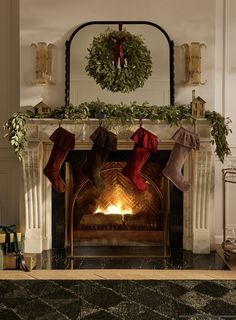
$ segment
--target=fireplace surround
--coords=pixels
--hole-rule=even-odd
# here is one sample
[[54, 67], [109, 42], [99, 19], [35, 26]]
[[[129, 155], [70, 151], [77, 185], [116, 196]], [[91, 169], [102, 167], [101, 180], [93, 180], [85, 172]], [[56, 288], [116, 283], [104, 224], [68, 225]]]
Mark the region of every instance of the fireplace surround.
[[[54, 119], [29, 119], [26, 124], [27, 137], [28, 143], [22, 163], [23, 165], [23, 180], [24, 200], [21, 205], [20, 221], [21, 229], [25, 234], [25, 252], [40, 252], [52, 248], [52, 190], [51, 185], [47, 178], [43, 175], [43, 169], [49, 158], [52, 147], [49, 137], [58, 126], [58, 121]], [[194, 253], [209, 253], [211, 245], [212, 232], [209, 223], [213, 210], [214, 186], [214, 166], [211, 139], [208, 122], [206, 119], [197, 119], [196, 130], [200, 136], [200, 142], [201, 146], [199, 151], [192, 151], [185, 163], [184, 168], [184, 177], [191, 182], [191, 190], [183, 194], [183, 248]], [[65, 129], [75, 134], [76, 142], [75, 150], [91, 150], [92, 142], [89, 137], [99, 125], [99, 121], [95, 119], [89, 119], [79, 121], [67, 120], [63, 120], [62, 125]], [[144, 128], [152, 132], [158, 136], [159, 143], [158, 150], [172, 150], [174, 142], [171, 137], [179, 127], [171, 126], [166, 121], [159, 121], [143, 120], [143, 124]], [[130, 138], [131, 134], [137, 129], [139, 122], [137, 119], [129, 128], [123, 127], [115, 127], [111, 130], [118, 135], [118, 150], [131, 150], [133, 147], [133, 142]], [[187, 121], [183, 121], [182, 124], [187, 130], [194, 131], [193, 126]]]

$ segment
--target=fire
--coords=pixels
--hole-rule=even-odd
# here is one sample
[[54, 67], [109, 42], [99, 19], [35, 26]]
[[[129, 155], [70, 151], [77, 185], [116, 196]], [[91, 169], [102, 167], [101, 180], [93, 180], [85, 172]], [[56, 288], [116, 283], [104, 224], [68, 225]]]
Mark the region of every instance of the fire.
[[111, 204], [106, 208], [104, 208], [98, 207], [95, 213], [101, 212], [105, 214], [119, 214], [123, 215], [128, 214], [133, 214], [133, 212], [131, 208], [129, 207], [124, 207], [121, 202], [122, 201], [119, 201], [115, 204]]

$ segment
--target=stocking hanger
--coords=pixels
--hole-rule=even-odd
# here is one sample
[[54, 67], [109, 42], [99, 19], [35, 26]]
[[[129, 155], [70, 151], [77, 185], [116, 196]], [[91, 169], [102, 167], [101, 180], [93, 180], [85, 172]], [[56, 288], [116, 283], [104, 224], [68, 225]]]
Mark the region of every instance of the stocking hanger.
[[99, 127], [101, 127], [103, 123], [103, 119], [99, 119]]
[[[193, 122], [192, 126], [193, 124], [194, 133], [197, 133], [196, 121], [193, 120], [197, 120], [193, 117], [192, 116]], [[180, 127], [183, 127], [183, 120], [187, 120], [185, 119], [181, 119], [180, 122]]]
[[62, 119], [59, 119], [58, 123], [59, 129], [61, 127], [62, 123]]
[[143, 120], [142, 116], [139, 116], [139, 123], [140, 129], [143, 125]]
[[96, 117], [99, 121], [99, 127], [101, 127], [103, 123], [103, 121], [105, 117], [106, 116], [102, 113], [99, 113], [95, 115]]

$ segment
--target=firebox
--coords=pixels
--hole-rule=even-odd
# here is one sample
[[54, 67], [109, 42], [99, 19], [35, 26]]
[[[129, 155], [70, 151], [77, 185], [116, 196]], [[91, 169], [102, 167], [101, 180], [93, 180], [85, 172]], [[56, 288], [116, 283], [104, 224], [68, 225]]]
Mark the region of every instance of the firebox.
[[[63, 195], [53, 191], [53, 202], [52, 206], [53, 216], [53, 247], [60, 247], [73, 241], [73, 245], [104, 245], [128, 246], [141, 245], [146, 246], [155, 245], [162, 246], [166, 255], [167, 246], [175, 246], [182, 247], [183, 225], [183, 194], [162, 175], [162, 170], [165, 166], [170, 154], [170, 150], [163, 150], [151, 155], [142, 171], [142, 175], [149, 185], [147, 192], [140, 192], [135, 187], [121, 172], [126, 163], [131, 151], [127, 150], [119, 150], [110, 154], [100, 172], [105, 184], [105, 188], [100, 194], [86, 176], [82, 172], [81, 168], [87, 157], [89, 150], [76, 150], [69, 153], [65, 161], [67, 169], [63, 165], [62, 172], [67, 182], [66, 202]], [[73, 222], [69, 220], [68, 214], [72, 217]]]

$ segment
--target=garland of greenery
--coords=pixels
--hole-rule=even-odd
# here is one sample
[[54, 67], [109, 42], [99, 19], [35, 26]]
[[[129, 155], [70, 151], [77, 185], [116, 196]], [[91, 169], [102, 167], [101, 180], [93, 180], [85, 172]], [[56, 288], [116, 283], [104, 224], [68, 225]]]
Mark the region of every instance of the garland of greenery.
[[[127, 93], [143, 86], [145, 82], [151, 74], [152, 62], [150, 52], [145, 46], [141, 36], [134, 35], [125, 30], [121, 31], [112, 31], [108, 29], [105, 33], [101, 33], [99, 36], [94, 38], [93, 41], [88, 50], [89, 52], [88, 63], [85, 69], [89, 76], [93, 77], [103, 90], [105, 88], [113, 92], [118, 92]], [[114, 51], [120, 50], [119, 43], [123, 48], [125, 62], [124, 65], [119, 66], [116, 60], [120, 58], [119, 53]]]
[[223, 163], [224, 161], [225, 156], [227, 156], [231, 154], [228, 142], [227, 141], [227, 137], [229, 133], [232, 133], [232, 131], [229, 127], [230, 122], [232, 121], [228, 118], [229, 117], [225, 118], [220, 114], [218, 112], [206, 110], [205, 116], [208, 120], [211, 127], [211, 135], [213, 138], [211, 142], [216, 145], [215, 146], [215, 152], [218, 156], [221, 162]]
[[[22, 158], [24, 149], [27, 142], [26, 137], [25, 124], [28, 118], [43, 118], [66, 119], [78, 120], [92, 118], [97, 118], [98, 114], [103, 114], [107, 122], [111, 127], [117, 125], [130, 125], [136, 119], [150, 119], [156, 121], [166, 120], [171, 125], [180, 125], [181, 120], [185, 119], [195, 123], [196, 119], [191, 114], [191, 108], [189, 105], [173, 106], [162, 106], [150, 105], [146, 103], [138, 105], [134, 102], [128, 105], [126, 104], [109, 104], [96, 100], [98, 101], [87, 103], [89, 102], [82, 103], [78, 106], [69, 105], [54, 109], [50, 112], [36, 116], [32, 111], [14, 113], [4, 126], [9, 132], [4, 136], [8, 136], [10, 142], [19, 158]], [[223, 163], [226, 156], [230, 155], [230, 149], [227, 141], [227, 137], [231, 130], [229, 127], [230, 122], [231, 122], [229, 118], [225, 118], [217, 112], [208, 110], [206, 113], [206, 119], [208, 119], [211, 129], [212, 143], [215, 144], [215, 152], [222, 163]]]
[[25, 145], [27, 144], [25, 125], [25, 123], [28, 118], [33, 118], [35, 114], [31, 111], [27, 110], [26, 112], [21, 112], [13, 113], [12, 117], [7, 121], [4, 127], [5, 130], [8, 130], [8, 133], [5, 134], [4, 137], [8, 137], [10, 143], [14, 149], [15, 152], [20, 160], [22, 159], [24, 152]]

